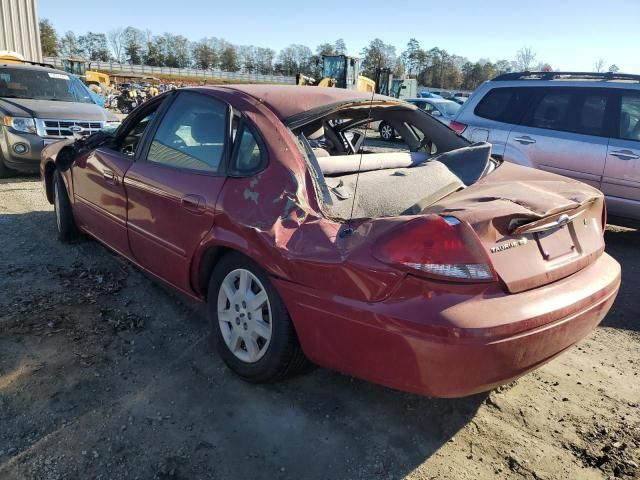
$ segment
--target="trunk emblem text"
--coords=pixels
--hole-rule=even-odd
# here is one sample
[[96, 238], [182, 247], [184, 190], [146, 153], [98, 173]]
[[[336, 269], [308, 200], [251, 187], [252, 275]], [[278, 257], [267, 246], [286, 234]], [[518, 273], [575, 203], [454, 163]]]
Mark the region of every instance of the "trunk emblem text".
[[490, 248], [491, 253], [495, 253], [507, 250], [513, 248], [525, 245], [527, 244], [527, 240], [528, 239], [524, 238], [522, 239], [516, 240], [504, 243]]

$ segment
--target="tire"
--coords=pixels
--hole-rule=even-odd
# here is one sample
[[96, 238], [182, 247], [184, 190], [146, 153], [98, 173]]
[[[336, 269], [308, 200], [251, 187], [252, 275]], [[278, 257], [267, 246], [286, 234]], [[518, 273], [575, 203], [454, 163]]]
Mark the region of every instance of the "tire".
[[71, 204], [61, 175], [59, 171], [55, 170], [53, 174], [53, 185], [54, 207], [59, 240], [65, 243], [71, 242], [77, 239], [79, 235], [73, 216]]
[[[231, 253], [221, 258], [216, 266], [211, 277], [208, 290], [208, 305], [212, 336], [216, 343], [220, 356], [230, 369], [246, 381], [257, 383], [274, 382], [301, 371], [308, 364], [299, 344], [295, 330], [282, 300], [270, 281], [267, 273], [253, 261], [238, 253]], [[241, 280], [247, 286], [241, 294]], [[256, 298], [255, 305], [251, 305], [252, 298]], [[264, 300], [258, 305], [263, 296]]]
[[392, 126], [385, 122], [382, 122], [379, 127], [379, 132], [382, 139], [386, 141], [391, 141], [396, 138], [395, 137], [396, 135], [394, 130]]
[[3, 159], [1, 155], [0, 156], [0, 178], [7, 178], [13, 176], [16, 172], [6, 166]]

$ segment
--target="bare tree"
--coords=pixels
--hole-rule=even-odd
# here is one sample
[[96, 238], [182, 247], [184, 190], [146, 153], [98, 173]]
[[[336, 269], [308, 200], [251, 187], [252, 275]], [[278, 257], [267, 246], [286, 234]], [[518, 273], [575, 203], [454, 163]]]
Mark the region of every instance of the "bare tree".
[[125, 37], [123, 28], [120, 27], [115, 29], [108, 31], [107, 35], [108, 41], [114, 57], [118, 62], [122, 62], [124, 59], [124, 43]]
[[516, 62], [519, 70], [523, 71], [527, 71], [531, 67], [535, 60], [536, 56], [535, 52], [533, 51], [532, 47], [528, 46], [523, 46], [516, 54]]
[[598, 59], [597, 59], [594, 65], [594, 71], [597, 72], [602, 72], [605, 64], [604, 59], [600, 58]]

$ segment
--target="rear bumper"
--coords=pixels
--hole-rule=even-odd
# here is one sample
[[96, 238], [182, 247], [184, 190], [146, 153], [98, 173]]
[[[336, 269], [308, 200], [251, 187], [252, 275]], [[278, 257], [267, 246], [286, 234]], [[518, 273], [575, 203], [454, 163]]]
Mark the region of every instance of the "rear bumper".
[[620, 265], [604, 253], [596, 262], [572, 276], [537, 289], [510, 295], [485, 292], [464, 295], [454, 291], [447, 293], [426, 281], [408, 277], [397, 291], [383, 302], [367, 303], [328, 295], [280, 280], [273, 280], [289, 309], [304, 351], [309, 358], [317, 364], [397, 389], [424, 395], [440, 397], [459, 397], [487, 390], [512, 380], [550, 360], [582, 339], [599, 323], [609, 310], [617, 294], [620, 283]]

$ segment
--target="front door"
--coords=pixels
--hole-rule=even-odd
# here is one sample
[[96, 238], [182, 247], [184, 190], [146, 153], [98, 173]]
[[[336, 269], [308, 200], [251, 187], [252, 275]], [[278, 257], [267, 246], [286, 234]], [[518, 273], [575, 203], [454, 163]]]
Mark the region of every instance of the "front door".
[[79, 226], [114, 250], [126, 256], [131, 255], [127, 235], [127, 197], [123, 180], [127, 171], [132, 165], [143, 135], [161, 101], [156, 101], [130, 119], [118, 134], [115, 140], [77, 158], [72, 169], [74, 198], [74, 213]]
[[602, 190], [607, 197], [607, 206], [610, 214], [640, 220], [640, 91], [622, 91], [617, 102], [618, 124], [615, 132], [609, 142], [606, 162], [602, 184]]
[[225, 179], [224, 172], [227, 138], [229, 133], [228, 108], [226, 104], [217, 101], [209, 95], [193, 92], [180, 92], [169, 107], [145, 147], [143, 158], [129, 169], [125, 177], [125, 185], [128, 195], [128, 230], [129, 242], [134, 258], [144, 267], [184, 291], [190, 291], [190, 265], [195, 250], [214, 223], [216, 201]]
[[505, 160], [538, 168], [576, 179], [599, 188], [603, 173], [608, 141], [606, 118], [609, 94], [606, 89], [570, 88], [544, 88], [536, 89], [537, 94], [530, 110], [521, 124], [514, 127], [509, 134], [504, 156]]

